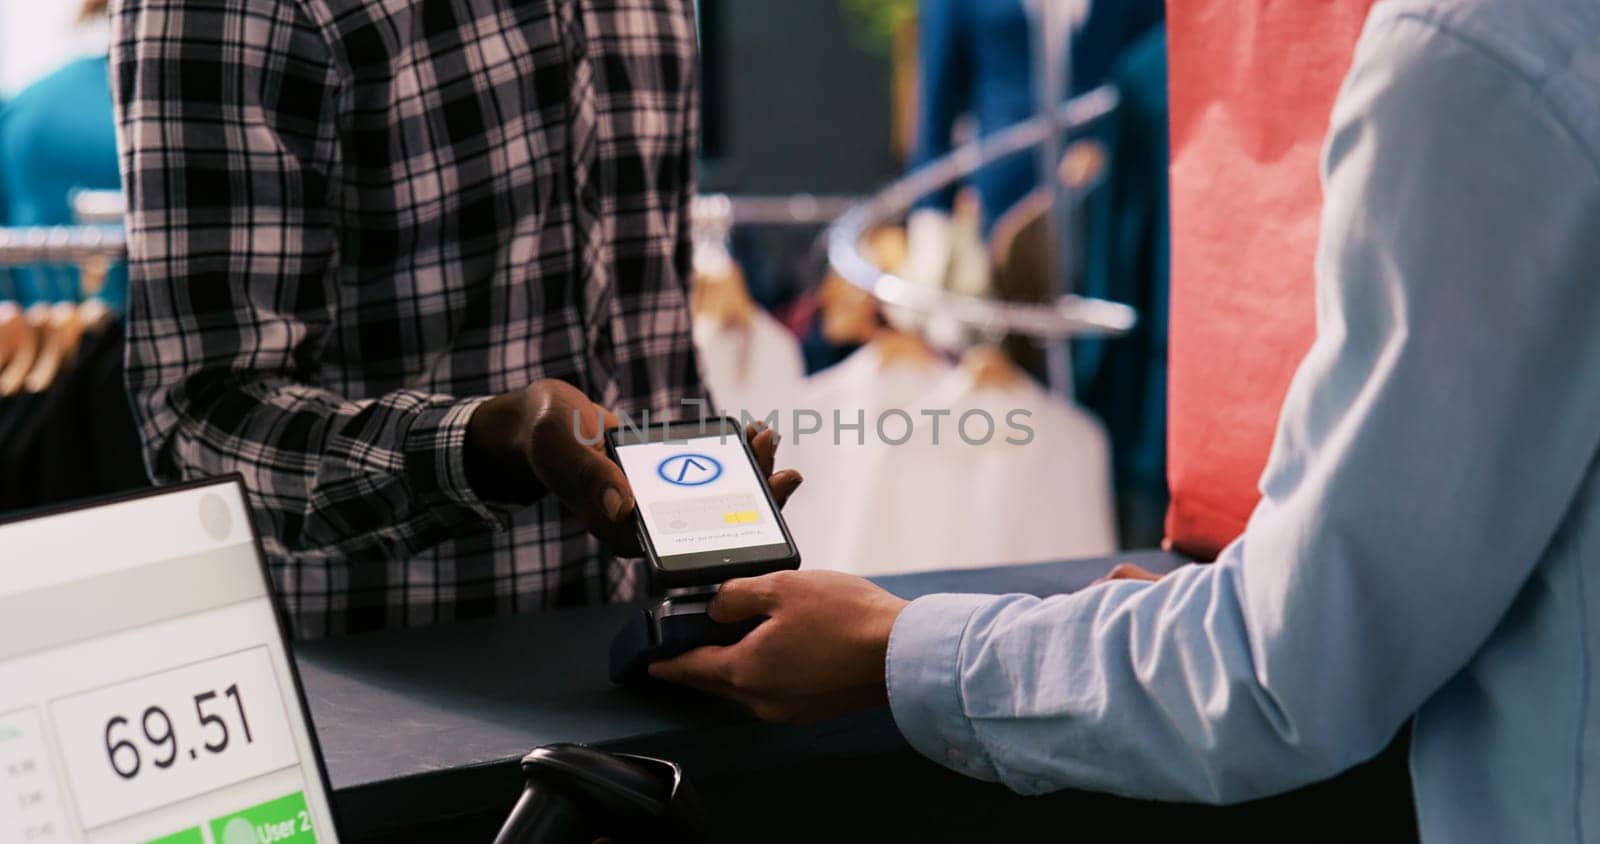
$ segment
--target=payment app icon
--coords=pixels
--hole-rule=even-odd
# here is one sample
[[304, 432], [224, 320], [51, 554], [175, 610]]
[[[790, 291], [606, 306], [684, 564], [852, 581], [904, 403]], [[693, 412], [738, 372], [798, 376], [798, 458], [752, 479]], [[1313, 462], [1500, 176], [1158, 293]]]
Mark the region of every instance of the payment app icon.
[[660, 478], [670, 484], [685, 487], [696, 487], [708, 484], [718, 479], [723, 474], [723, 466], [717, 459], [701, 454], [686, 454], [674, 455], [663, 460], [658, 466], [657, 473]]

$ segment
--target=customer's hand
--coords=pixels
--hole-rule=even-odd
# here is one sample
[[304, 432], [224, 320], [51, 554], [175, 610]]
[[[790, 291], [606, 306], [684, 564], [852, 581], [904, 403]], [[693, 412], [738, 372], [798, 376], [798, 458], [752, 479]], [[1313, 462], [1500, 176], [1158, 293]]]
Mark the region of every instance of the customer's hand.
[[1132, 563], [1122, 563], [1117, 565], [1107, 574], [1096, 581], [1093, 585], [1098, 585], [1106, 582], [1128, 580], [1151, 582], [1159, 582], [1164, 575], [1157, 574]]
[[768, 619], [733, 646], [702, 648], [649, 667], [652, 677], [705, 690], [735, 700], [764, 720], [807, 723], [887, 702], [886, 659], [890, 632], [907, 602], [863, 579], [836, 572], [781, 572], [777, 574], [726, 583], [711, 604], [710, 615], [717, 622], [732, 623], [764, 616]]
[[[631, 517], [636, 503], [622, 470], [606, 455], [602, 431], [618, 426], [616, 415], [594, 403], [573, 385], [548, 378], [521, 390], [495, 397], [479, 407], [469, 420], [465, 446], [465, 465], [469, 485], [484, 500], [528, 505], [547, 491], [557, 496], [591, 531], [621, 556], [642, 555]], [[776, 432], [752, 427], [746, 432], [780, 507], [801, 483], [801, 475], [791, 470], [773, 473], [777, 442]]]

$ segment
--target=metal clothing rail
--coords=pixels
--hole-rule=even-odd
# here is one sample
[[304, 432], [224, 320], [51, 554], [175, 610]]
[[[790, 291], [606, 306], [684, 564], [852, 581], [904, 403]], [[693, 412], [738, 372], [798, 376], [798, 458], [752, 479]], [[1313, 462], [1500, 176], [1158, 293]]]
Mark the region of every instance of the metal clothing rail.
[[821, 196], [809, 194], [762, 196], [739, 196], [720, 194], [703, 194], [696, 198], [691, 214], [696, 226], [718, 226], [730, 229], [751, 226], [826, 226], [865, 198], [857, 196]]
[[[72, 263], [95, 259], [118, 260], [125, 256], [126, 238], [120, 224], [125, 211], [122, 193], [115, 191], [80, 191], [73, 196], [74, 215], [85, 225], [47, 228], [0, 228], [0, 267], [42, 263]], [[860, 201], [860, 197], [810, 195], [772, 196], [734, 196], [710, 194], [697, 197], [691, 213], [695, 232], [725, 234], [740, 226], [826, 226]]]
[[127, 242], [123, 229], [118, 225], [0, 228], [0, 268], [42, 264], [82, 264], [90, 262], [115, 262], [125, 257]]
[[1019, 334], [1047, 340], [1095, 336], [1116, 336], [1130, 331], [1138, 322], [1135, 309], [1118, 303], [1067, 295], [1050, 304], [1025, 304], [1005, 302], [950, 292], [929, 284], [909, 281], [883, 269], [862, 253], [861, 244], [866, 233], [877, 226], [902, 218], [918, 201], [969, 176], [991, 163], [1039, 147], [1060, 131], [1081, 131], [1108, 115], [1118, 104], [1118, 95], [1110, 86], [1102, 86], [1063, 103], [1055, 115], [1041, 115], [963, 147], [913, 172], [840, 216], [827, 231], [828, 261], [841, 276], [883, 302], [917, 312], [953, 318], [984, 336]]
[[[696, 224], [716, 225], [725, 222], [731, 227], [754, 226], [825, 226], [863, 199], [859, 196], [816, 195], [807, 193], [788, 195], [732, 195], [712, 193], [698, 196], [692, 211]], [[126, 211], [123, 193], [115, 190], [82, 190], [72, 195], [74, 215], [78, 223], [86, 225], [102, 225], [121, 224]]]

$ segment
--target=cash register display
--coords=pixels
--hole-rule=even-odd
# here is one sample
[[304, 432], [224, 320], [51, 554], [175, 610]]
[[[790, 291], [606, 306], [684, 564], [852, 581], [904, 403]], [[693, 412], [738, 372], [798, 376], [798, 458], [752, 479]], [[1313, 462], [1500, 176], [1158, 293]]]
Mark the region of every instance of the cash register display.
[[229, 480], [0, 526], [0, 842], [181, 842], [188, 844], [306, 844], [336, 840], [323, 771], [238, 482]]

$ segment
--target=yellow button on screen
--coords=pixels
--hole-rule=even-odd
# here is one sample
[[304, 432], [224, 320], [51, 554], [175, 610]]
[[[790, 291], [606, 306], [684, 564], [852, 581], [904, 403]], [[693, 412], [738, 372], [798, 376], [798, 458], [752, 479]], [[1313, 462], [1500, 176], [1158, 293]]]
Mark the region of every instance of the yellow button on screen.
[[725, 513], [723, 517], [725, 524], [731, 525], [742, 524], [749, 524], [759, 521], [759, 517], [757, 511], [739, 511]]

